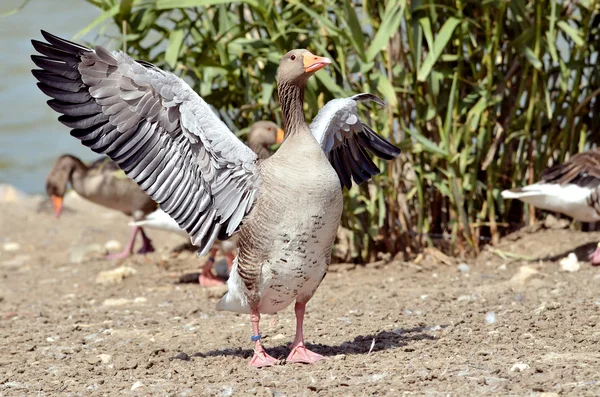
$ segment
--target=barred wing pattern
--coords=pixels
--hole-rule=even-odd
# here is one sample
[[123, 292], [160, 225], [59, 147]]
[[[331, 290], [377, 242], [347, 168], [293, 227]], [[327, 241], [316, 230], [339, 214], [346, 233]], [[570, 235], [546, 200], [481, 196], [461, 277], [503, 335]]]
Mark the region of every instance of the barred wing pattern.
[[145, 191], [190, 235], [192, 243], [199, 247], [199, 255], [206, 254], [216, 239], [226, 239], [237, 230], [244, 216], [250, 211], [254, 201], [258, 179], [257, 156], [232, 133], [203, 100], [183, 80], [148, 63], [134, 60], [122, 52], [110, 52], [99, 46], [93, 50], [41, 31], [48, 43], [32, 40], [33, 47], [43, 56], [33, 55], [32, 60], [40, 68], [31, 72], [39, 80], [38, 87], [52, 99], [47, 102], [50, 107], [61, 114], [58, 120], [72, 129], [71, 134], [95, 152], [108, 155], [131, 178]]
[[349, 189], [352, 185], [352, 179], [356, 184], [361, 184], [380, 172], [369, 156], [367, 150], [382, 159], [391, 160], [401, 153], [400, 149], [390, 143], [375, 132], [368, 126], [360, 120], [357, 109], [357, 102], [366, 101], [373, 101], [384, 106], [383, 101], [375, 95], [363, 93], [348, 98], [334, 99], [330, 101], [320, 110], [310, 126], [311, 132], [327, 155], [331, 164], [338, 174], [341, 184]]

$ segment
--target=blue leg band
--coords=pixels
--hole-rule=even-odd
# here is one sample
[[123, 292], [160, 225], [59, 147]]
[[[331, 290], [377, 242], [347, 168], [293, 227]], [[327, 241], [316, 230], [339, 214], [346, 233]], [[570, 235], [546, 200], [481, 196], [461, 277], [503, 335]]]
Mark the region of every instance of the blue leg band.
[[261, 335], [259, 334], [260, 335], [255, 335], [251, 336], [251, 341], [254, 341], [255, 342], [261, 339]]

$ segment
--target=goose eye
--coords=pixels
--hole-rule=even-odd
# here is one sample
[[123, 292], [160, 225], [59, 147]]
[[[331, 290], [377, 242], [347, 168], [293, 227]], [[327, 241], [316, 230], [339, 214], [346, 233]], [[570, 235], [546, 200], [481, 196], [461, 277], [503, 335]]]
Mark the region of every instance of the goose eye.
[[292, 54], [290, 58], [291, 58], [292, 61], [296, 60], [296, 56]]

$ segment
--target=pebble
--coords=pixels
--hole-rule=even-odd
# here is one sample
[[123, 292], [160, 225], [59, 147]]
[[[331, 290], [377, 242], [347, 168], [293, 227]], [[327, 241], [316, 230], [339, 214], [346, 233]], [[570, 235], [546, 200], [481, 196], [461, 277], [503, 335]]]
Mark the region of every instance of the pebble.
[[19, 267], [25, 264], [31, 257], [28, 255], [18, 255], [13, 258], [2, 262], [2, 266], [7, 267]]
[[5, 203], [13, 202], [17, 202], [21, 201], [27, 197], [27, 194], [11, 185], [7, 184], [0, 184], [0, 202]]
[[269, 339], [273, 341], [282, 340], [286, 338], [284, 334], [278, 333], [280, 334], [275, 335]]
[[144, 386], [142, 382], [138, 381], [137, 381], [131, 386], [131, 390], [133, 391], [139, 388]]
[[134, 275], [138, 272], [134, 268], [127, 266], [120, 266], [112, 270], [103, 271], [98, 274], [96, 278], [96, 283], [101, 284], [116, 284], [121, 283], [124, 279]]
[[518, 272], [511, 278], [509, 282], [514, 285], [524, 285], [528, 280], [534, 276], [540, 274], [537, 270], [529, 266], [525, 265], [520, 267]]
[[220, 397], [229, 397], [233, 395], [233, 387], [229, 386], [223, 386], [219, 392], [218, 395]]
[[5, 386], [11, 388], [26, 388], [26, 387], [23, 383], [11, 381], [12, 382], [6, 382], [2, 384]]
[[115, 369], [120, 370], [133, 369], [137, 368], [138, 364], [136, 360], [135, 359], [120, 357], [115, 360]]
[[115, 306], [122, 306], [131, 303], [132, 301], [128, 299], [124, 298], [111, 298], [104, 300], [103, 305], [104, 306], [110, 306], [108, 307]]
[[341, 361], [346, 360], [346, 355], [344, 354], [339, 354], [333, 357], [335, 361]]
[[485, 316], [485, 323], [489, 325], [496, 323], [496, 314], [493, 312], [487, 312]]
[[3, 244], [3, 250], [9, 252], [14, 252], [19, 250], [20, 248], [20, 244], [16, 242], [7, 242]]
[[466, 263], [462, 263], [458, 265], [457, 268], [460, 272], [464, 274], [464, 273], [468, 273], [470, 269], [469, 265], [466, 264]]
[[527, 364], [523, 363], [515, 363], [515, 365], [514, 363], [510, 369], [510, 372], [521, 372], [531, 367]]
[[100, 354], [96, 357], [98, 357], [102, 363], [107, 364], [111, 362], [112, 358], [112, 356], [108, 354]]
[[560, 260], [559, 264], [562, 271], [571, 272], [576, 272], [580, 270], [581, 266], [581, 265], [575, 253], [571, 252], [568, 256]]
[[110, 240], [105, 243], [104, 248], [108, 251], [117, 251], [121, 250], [122, 246], [120, 242], [116, 240]]

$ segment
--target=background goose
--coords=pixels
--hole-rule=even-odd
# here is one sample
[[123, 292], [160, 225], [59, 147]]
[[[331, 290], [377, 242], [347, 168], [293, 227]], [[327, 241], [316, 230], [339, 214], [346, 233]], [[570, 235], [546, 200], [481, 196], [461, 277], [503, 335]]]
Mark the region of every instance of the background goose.
[[[265, 159], [270, 156], [269, 147], [275, 144], [279, 144], [283, 141], [284, 131], [271, 121], [263, 120], [253, 124], [248, 134], [248, 145], [257, 155], [259, 159]], [[234, 259], [234, 251], [237, 246], [237, 235], [233, 235], [229, 240], [219, 241], [215, 241], [209, 255], [208, 259], [201, 268], [201, 272], [198, 276], [198, 280], [201, 286], [210, 286], [221, 285], [225, 283], [222, 278], [214, 275], [212, 270], [217, 252], [219, 249], [226, 258], [230, 270], [232, 268]], [[188, 237], [187, 232], [180, 228], [175, 220], [159, 208], [146, 216], [142, 220], [131, 223], [134, 225], [171, 231]], [[189, 275], [183, 275], [182, 279], [189, 279]]]
[[[75, 156], [69, 155], [62, 155], [57, 159], [46, 180], [46, 191], [52, 202], [55, 210], [56, 216], [60, 216], [63, 204], [63, 198], [69, 183], [79, 195], [90, 201], [108, 208], [123, 212], [135, 220], [139, 220], [156, 209], [157, 205], [136, 183], [122, 174], [117, 164], [105, 157], [97, 160], [88, 166]], [[137, 234], [140, 233], [142, 238], [142, 246], [137, 253], [144, 254], [154, 251], [151, 241], [140, 226], [133, 226], [130, 239], [123, 252], [109, 255], [108, 259], [124, 258], [132, 254]]]
[[303, 105], [304, 88], [309, 77], [332, 61], [304, 50], [293, 50], [282, 57], [278, 71], [278, 92], [283, 114], [285, 140], [273, 156], [263, 161], [238, 139], [210, 108], [183, 80], [148, 63], [134, 60], [122, 52], [110, 52], [98, 45], [93, 50], [42, 32], [48, 43], [32, 40], [35, 49], [44, 56], [33, 55], [32, 59], [41, 70], [34, 70], [40, 89], [53, 98], [47, 103], [62, 115], [58, 119], [72, 129], [71, 134], [96, 152], [107, 154], [189, 234], [200, 255], [206, 254], [216, 239], [227, 239], [239, 229], [239, 250], [228, 283], [228, 292], [217, 305], [218, 309], [251, 314], [255, 352], [249, 364], [258, 367], [275, 364], [276, 360], [267, 354], [260, 341], [259, 322], [261, 313], [276, 313], [295, 301], [296, 333], [287, 361], [313, 363], [323, 357], [307, 349], [304, 343], [303, 322], [306, 305], [325, 276], [331, 257], [331, 250], [342, 212], [342, 185], [365, 180], [379, 172], [365, 150], [387, 159], [397, 156], [400, 150], [380, 137], [359, 120], [355, 101], [375, 98], [365, 94], [329, 103], [322, 109], [312, 132], [304, 120]]
[[[600, 149], [594, 149], [575, 155], [565, 163], [556, 165], [548, 169], [543, 173], [540, 182], [520, 188], [506, 190], [501, 193], [504, 199], [518, 199], [539, 208], [564, 214], [582, 222], [595, 222], [600, 221]], [[600, 266], [600, 246], [590, 256], [591, 264]]]

